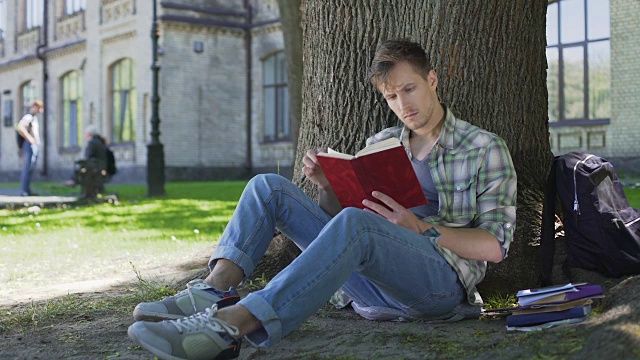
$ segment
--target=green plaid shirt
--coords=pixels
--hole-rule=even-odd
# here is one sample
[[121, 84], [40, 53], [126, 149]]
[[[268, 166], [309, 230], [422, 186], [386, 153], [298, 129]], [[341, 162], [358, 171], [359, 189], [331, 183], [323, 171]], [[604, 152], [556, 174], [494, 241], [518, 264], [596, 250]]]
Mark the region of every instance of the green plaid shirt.
[[[446, 116], [440, 135], [429, 156], [429, 165], [432, 177], [439, 196], [439, 214], [420, 219], [431, 224], [451, 227], [482, 228], [495, 236], [503, 251], [503, 259], [506, 255], [515, 231], [517, 183], [516, 173], [507, 147], [504, 141], [496, 135], [457, 118], [446, 108]], [[487, 262], [464, 259], [437, 244], [440, 234], [434, 227], [424, 233], [435, 245], [438, 250], [457, 273], [460, 280], [467, 290], [468, 299], [471, 304], [481, 304], [482, 300], [475, 286], [484, 279], [487, 266]], [[400, 138], [411, 159], [409, 143], [410, 130], [401, 126], [386, 129], [368, 139], [367, 146], [392, 137]]]

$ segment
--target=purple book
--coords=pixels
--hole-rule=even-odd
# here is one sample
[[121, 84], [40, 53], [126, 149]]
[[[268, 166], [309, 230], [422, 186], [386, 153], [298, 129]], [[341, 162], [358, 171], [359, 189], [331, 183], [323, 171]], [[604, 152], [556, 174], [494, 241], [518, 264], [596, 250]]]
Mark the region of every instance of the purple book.
[[536, 302], [528, 305], [531, 307], [542, 304], [554, 304], [563, 303], [580, 299], [598, 297], [602, 297], [603, 293], [602, 287], [599, 285], [584, 285], [576, 287], [577, 291], [564, 293], [551, 296], [540, 300]]
[[513, 315], [507, 316], [507, 326], [511, 327], [526, 326], [530, 326], [542, 324], [549, 322], [569, 319], [580, 318], [589, 315], [591, 311], [591, 305], [587, 305], [585, 306], [579, 306], [567, 310], [554, 312], [548, 312], [532, 314]]

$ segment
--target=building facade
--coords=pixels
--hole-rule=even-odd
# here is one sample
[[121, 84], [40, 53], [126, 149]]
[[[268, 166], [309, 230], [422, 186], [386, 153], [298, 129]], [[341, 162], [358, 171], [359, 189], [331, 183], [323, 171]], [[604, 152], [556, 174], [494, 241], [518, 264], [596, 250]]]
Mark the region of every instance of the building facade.
[[561, 0], [549, 2], [547, 16], [547, 45], [550, 141], [553, 152], [558, 155], [573, 151], [579, 151], [600, 155], [611, 161], [621, 174], [640, 175], [640, 77], [640, 2], [636, 0]]
[[[16, 144], [15, 125], [28, 109], [28, 104], [37, 98], [46, 101], [46, 114], [40, 118], [43, 144], [34, 179], [56, 180], [68, 177], [75, 161], [82, 158], [83, 130], [90, 123], [98, 127], [115, 153], [119, 171], [115, 181], [143, 181], [146, 177], [147, 145], [150, 141], [152, 101], [152, 48], [153, 2], [137, 0], [0, 0], [0, 169], [0, 181], [17, 181], [22, 164]], [[254, 173], [279, 169], [286, 174], [292, 166], [294, 152], [288, 113], [288, 96], [283, 37], [275, 0], [237, 0], [233, 1], [176, 0], [158, 2], [159, 54], [160, 141], [164, 147], [167, 180], [222, 179], [245, 177]]]

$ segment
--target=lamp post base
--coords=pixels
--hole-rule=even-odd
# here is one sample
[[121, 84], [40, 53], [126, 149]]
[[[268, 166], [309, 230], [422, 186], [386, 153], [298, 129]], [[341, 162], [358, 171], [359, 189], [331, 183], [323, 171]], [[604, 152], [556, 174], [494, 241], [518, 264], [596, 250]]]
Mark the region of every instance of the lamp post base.
[[147, 172], [148, 196], [161, 196], [166, 195], [164, 187], [165, 180], [165, 176], [164, 172], [165, 168], [164, 159], [163, 145], [158, 143], [159, 144], [148, 144], [147, 147], [148, 152], [147, 167]]

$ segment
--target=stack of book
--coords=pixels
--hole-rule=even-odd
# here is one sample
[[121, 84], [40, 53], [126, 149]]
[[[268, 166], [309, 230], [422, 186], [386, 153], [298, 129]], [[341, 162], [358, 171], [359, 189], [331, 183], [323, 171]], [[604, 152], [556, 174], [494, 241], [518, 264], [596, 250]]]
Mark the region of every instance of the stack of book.
[[589, 285], [585, 283], [577, 284], [570, 284], [534, 289], [519, 290], [517, 294], [519, 306], [511, 308], [497, 309], [511, 313], [507, 317], [507, 330], [514, 330], [527, 331], [543, 329], [559, 325], [584, 321], [591, 311], [592, 299], [603, 297], [603, 291], [600, 285]]

